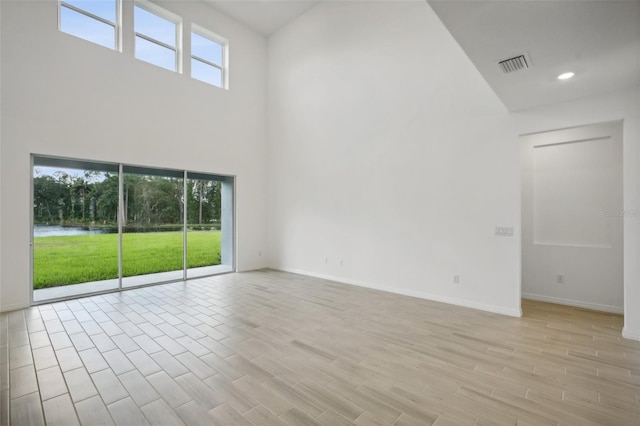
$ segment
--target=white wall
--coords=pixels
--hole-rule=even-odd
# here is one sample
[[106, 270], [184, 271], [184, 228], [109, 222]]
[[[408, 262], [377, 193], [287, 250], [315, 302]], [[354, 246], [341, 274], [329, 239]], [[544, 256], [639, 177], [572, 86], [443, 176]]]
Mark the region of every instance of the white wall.
[[[269, 152], [269, 261], [276, 268], [336, 279], [346, 282], [513, 315], [520, 315], [520, 237], [495, 237], [494, 227], [520, 225], [518, 147], [507, 112], [426, 2], [328, 2], [320, 4], [269, 38]], [[460, 275], [460, 284], [452, 283], [455, 274]]]
[[[2, 305], [2, 257], [2, 199], [0, 195], [0, 306]], [[2, 156], [3, 148], [2, 137], [3, 133], [2, 128], [2, 112], [3, 106], [0, 100], [0, 191], [4, 191], [2, 184]], [[2, 93], [2, 56], [0, 53], [0, 98]], [[0, 26], [0, 48], [2, 45], [2, 31]], [[2, 21], [2, 7], [0, 3], [0, 24]], [[0, 312], [2, 308], [0, 308]]]
[[265, 150], [266, 116], [266, 39], [202, 4], [180, 1], [162, 2], [164, 7], [182, 16], [186, 26], [191, 20], [226, 37], [230, 44], [230, 91], [222, 90], [134, 59], [132, 50], [115, 52], [57, 31], [57, 1], [1, 1], [1, 24], [2, 94], [1, 217], [2, 247], [0, 293], [0, 311], [28, 306], [30, 281], [30, 221], [30, 153], [237, 175], [237, 264], [239, 271], [261, 267], [266, 264], [257, 252], [265, 251], [266, 181]]
[[532, 133], [618, 120], [623, 120], [623, 184], [624, 210], [630, 213], [624, 216], [624, 307], [625, 321], [623, 336], [640, 340], [640, 228], [638, 215], [634, 214], [640, 207], [640, 114], [638, 90], [634, 89], [600, 96], [582, 99], [575, 101], [522, 111], [512, 114], [516, 131], [520, 134]]
[[618, 121], [520, 136], [522, 159], [522, 294], [524, 298], [623, 314], [623, 290], [623, 216], [622, 121]]

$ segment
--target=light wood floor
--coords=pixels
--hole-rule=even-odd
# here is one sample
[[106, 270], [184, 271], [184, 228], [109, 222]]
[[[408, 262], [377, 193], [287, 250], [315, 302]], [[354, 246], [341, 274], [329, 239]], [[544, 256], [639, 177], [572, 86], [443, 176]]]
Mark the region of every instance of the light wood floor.
[[273, 271], [227, 275], [75, 300], [0, 315], [1, 424], [114, 424], [329, 425], [516, 425], [640, 425], [640, 343], [621, 338], [622, 317], [549, 304], [524, 301], [524, 316], [520, 319]]

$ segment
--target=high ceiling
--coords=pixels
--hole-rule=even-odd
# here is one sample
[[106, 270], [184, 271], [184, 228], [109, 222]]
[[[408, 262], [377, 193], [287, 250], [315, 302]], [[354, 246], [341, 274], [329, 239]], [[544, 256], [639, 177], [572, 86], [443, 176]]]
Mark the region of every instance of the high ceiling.
[[233, 18], [260, 33], [267, 36], [274, 32], [281, 27], [302, 14], [321, 0], [203, 0], [226, 15]]
[[[438, 1], [430, 0], [429, 3], [482, 75], [509, 110], [514, 111], [546, 104], [550, 104], [637, 86], [640, 82], [640, 1]], [[498, 67], [496, 62], [525, 52], [531, 60], [530, 69], [504, 74]], [[576, 73], [573, 78], [563, 81], [557, 79], [557, 75], [569, 71]]]
[[[514, 111], [638, 86], [640, 82], [640, 0], [498, 0], [486, 1], [428, 0], [428, 2], [485, 79], [509, 110]], [[313, 7], [320, 0], [204, 0], [222, 12], [267, 36]], [[530, 69], [507, 74], [499, 70], [496, 62], [523, 53], [530, 59]], [[559, 81], [556, 76], [567, 71], [574, 71], [575, 75], [571, 80]]]

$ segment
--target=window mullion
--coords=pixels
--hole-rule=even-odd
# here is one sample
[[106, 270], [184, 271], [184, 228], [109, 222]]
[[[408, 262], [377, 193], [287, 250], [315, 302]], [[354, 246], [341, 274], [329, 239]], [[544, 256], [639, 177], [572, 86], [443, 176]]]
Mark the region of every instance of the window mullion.
[[137, 32], [135, 32], [135, 36], [139, 37], [147, 41], [170, 50], [177, 52], [177, 48], [145, 35]]
[[117, 23], [101, 17], [92, 13], [67, 3], [63, 1], [60, 2], [62, 6], [81, 14], [101, 22], [102, 23], [110, 26], [116, 29]]
[[194, 59], [200, 62], [205, 64], [216, 68], [222, 71], [223, 69], [223, 67], [219, 65], [204, 59], [196, 55], [192, 55], [192, 59]]

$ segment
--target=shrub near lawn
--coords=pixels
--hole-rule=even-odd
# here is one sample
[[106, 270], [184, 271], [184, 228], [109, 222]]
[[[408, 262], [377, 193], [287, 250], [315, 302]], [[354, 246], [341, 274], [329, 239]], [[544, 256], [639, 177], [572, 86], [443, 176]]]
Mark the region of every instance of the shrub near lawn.
[[[34, 289], [118, 278], [118, 234], [98, 234], [96, 235], [38, 237], [34, 239]], [[183, 269], [183, 232], [154, 232], [152, 233], [123, 233], [123, 277], [178, 270]], [[215, 265], [220, 264], [220, 231], [188, 231], [188, 268]]]

